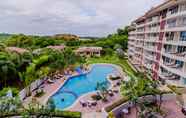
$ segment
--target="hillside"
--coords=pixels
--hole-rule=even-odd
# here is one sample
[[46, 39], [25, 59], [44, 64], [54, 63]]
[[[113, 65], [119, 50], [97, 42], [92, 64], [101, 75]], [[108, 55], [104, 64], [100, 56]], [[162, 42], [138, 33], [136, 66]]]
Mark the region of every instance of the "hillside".
[[57, 39], [62, 39], [66, 41], [79, 40], [79, 37], [77, 35], [69, 34], [57, 34], [53, 36], [51, 36]]
[[1, 33], [0, 34], [0, 40], [4, 40], [9, 38], [10, 36], [11, 38], [11, 34]]

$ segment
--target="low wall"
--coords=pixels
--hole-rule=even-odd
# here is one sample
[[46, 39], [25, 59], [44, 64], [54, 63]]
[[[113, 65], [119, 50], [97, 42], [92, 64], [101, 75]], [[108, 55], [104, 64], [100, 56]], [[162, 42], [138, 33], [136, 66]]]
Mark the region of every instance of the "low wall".
[[[37, 89], [46, 79], [44, 78], [45, 79], [40, 79], [36, 80], [30, 84], [30, 91], [33, 91]], [[24, 89], [23, 89], [19, 92], [19, 96], [20, 100], [24, 100], [26, 98], [26, 94], [27, 92], [25, 87]]]
[[[129, 101], [127, 102], [126, 102], [112, 110], [112, 113], [117, 117], [119, 114], [120, 116], [121, 111], [126, 108], [135, 106]], [[173, 94], [164, 94], [162, 98], [163, 101], [171, 100], [172, 99], [176, 99], [176, 96]], [[141, 100], [141, 102], [145, 100], [148, 101], [153, 101], [154, 100], [154, 96], [150, 95], [142, 97], [139, 98], [139, 103]], [[160, 100], [160, 96], [158, 95], [156, 95], [156, 98], [159, 102]]]

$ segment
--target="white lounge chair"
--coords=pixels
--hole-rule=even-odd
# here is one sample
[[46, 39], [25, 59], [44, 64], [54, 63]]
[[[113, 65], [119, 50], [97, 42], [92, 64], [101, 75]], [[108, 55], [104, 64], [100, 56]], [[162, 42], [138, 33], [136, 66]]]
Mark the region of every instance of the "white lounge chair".
[[48, 79], [47, 82], [50, 83], [54, 83], [54, 81], [50, 79]]

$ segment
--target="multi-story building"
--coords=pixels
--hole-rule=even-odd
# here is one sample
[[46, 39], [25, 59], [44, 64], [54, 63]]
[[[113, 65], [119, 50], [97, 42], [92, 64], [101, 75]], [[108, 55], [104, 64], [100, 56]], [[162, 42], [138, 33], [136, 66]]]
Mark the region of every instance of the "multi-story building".
[[182, 86], [186, 86], [186, 0], [167, 0], [162, 4], [153, 8], [146, 13], [141, 17], [132, 22], [131, 27], [132, 30], [129, 33], [128, 50], [128, 54], [130, 62], [140, 71], [148, 73], [153, 79], [157, 79], [162, 80], [170, 84], [174, 84]]

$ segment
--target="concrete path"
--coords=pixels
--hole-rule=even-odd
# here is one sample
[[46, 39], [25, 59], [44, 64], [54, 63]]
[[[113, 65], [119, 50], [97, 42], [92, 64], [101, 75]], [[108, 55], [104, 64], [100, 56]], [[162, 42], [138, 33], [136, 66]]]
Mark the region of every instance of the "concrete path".
[[82, 118], [107, 118], [104, 113], [98, 112], [91, 112], [89, 113], [84, 113], [82, 114]]

